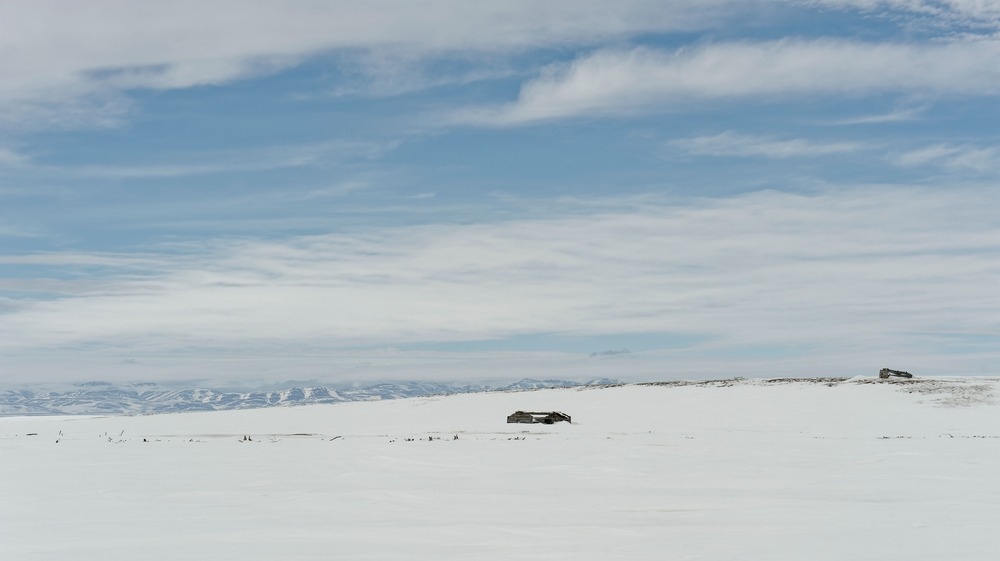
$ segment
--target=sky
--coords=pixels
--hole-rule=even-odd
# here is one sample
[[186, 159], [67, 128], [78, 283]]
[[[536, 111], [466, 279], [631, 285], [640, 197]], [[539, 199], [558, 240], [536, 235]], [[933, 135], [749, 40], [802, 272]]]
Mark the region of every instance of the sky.
[[155, 3], [103, 0], [81, 2], [0, 2], [0, 386], [95, 380], [262, 385], [290, 382], [477, 381], [535, 378], [649, 380], [754, 376], [872, 375], [885, 366], [924, 375], [999, 375], [1000, 360], [1000, 0], [642, 0], [275, 2], [257, 0]]

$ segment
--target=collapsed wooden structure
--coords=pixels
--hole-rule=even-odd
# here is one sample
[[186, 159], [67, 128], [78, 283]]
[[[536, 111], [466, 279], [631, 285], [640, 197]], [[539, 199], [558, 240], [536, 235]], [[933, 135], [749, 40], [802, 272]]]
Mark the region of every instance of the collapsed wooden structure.
[[903, 371], [895, 370], [887, 368], [882, 368], [879, 373], [879, 378], [884, 379], [894, 376], [904, 378], [912, 378], [913, 376], [911, 373]]
[[507, 417], [507, 423], [522, 423], [533, 424], [537, 423], [546, 424], [552, 424], [563, 421], [571, 423], [571, 417], [564, 413], [556, 411], [544, 412], [533, 412], [517, 411]]

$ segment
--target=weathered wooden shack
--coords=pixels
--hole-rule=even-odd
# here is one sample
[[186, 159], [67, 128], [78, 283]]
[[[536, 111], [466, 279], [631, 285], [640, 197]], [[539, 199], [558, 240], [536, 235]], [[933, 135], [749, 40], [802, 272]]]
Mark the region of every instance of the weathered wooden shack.
[[905, 371], [901, 371], [887, 368], [882, 368], [879, 373], [879, 377], [882, 379], [886, 379], [892, 376], [904, 378], [911, 378], [914, 376], [910, 373]]
[[507, 423], [522, 423], [533, 424], [537, 423], [546, 424], [552, 424], [563, 421], [571, 423], [571, 417], [564, 413], [556, 411], [544, 412], [535, 412], [517, 411], [507, 417]]

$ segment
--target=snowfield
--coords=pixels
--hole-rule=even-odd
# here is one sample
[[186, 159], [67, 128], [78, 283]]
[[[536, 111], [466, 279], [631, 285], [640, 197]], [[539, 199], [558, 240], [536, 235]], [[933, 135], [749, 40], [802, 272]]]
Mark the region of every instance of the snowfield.
[[[0, 559], [5, 561], [426, 559], [431, 560], [683, 560], [991, 560], [1000, 559], [1000, 379], [968, 378], [889, 382], [860, 378], [843, 381], [738, 381], [478, 394], [267, 409], [126, 417], [0, 417]], [[572, 416], [573, 424], [507, 425], [506, 416], [516, 410], [560, 410]]]

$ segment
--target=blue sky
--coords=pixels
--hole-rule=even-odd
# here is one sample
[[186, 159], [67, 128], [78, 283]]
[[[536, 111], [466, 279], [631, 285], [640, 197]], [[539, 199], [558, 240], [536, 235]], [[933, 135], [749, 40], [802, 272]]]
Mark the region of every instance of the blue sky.
[[934, 375], [1000, 373], [1000, 2], [985, 0], [796, 0], [407, 2], [385, 1], [281, 4], [263, 1], [26, 3], [0, 5], [0, 382], [8, 385], [88, 380], [189, 381], [252, 385], [294, 380], [345, 382], [399, 379], [496, 380], [524, 377], [654, 379], [751, 376], [874, 374], [881, 366]]

